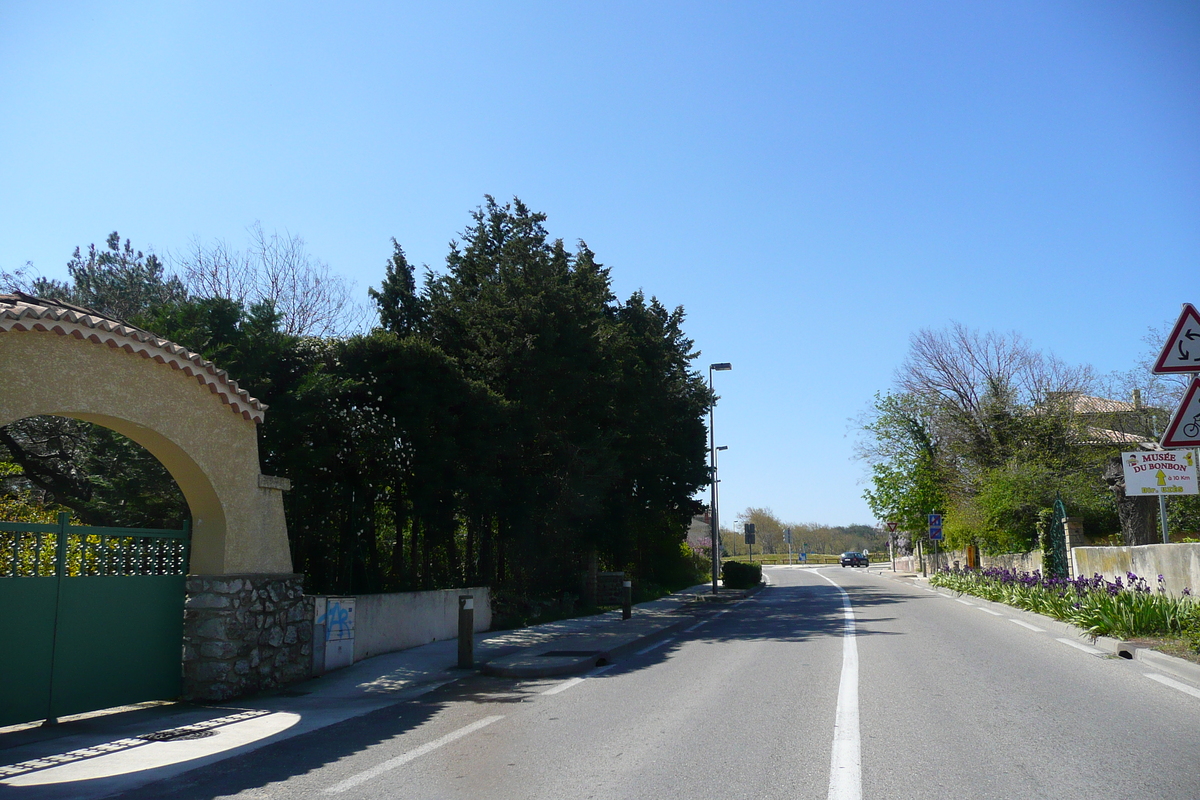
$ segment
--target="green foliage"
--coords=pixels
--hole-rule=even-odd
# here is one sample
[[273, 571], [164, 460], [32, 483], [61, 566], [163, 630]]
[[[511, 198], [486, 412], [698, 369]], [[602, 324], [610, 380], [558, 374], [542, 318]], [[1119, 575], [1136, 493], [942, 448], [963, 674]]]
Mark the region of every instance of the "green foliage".
[[[859, 452], [870, 464], [871, 486], [864, 495], [879, 519], [897, 521], [900, 531], [923, 537], [929, 511], [942, 511], [947, 547], [980, 546], [985, 553], [1024, 552], [1036, 546], [1037, 515], [1060, 494], [1072, 515], [1082, 517], [1086, 531], [1097, 536], [1119, 528], [1114, 498], [1103, 479], [1104, 463], [1112, 448], [1088, 443], [1087, 421], [1077, 415], [1074, 401], [1089, 381], [1088, 370], [1072, 370], [1032, 349], [1017, 335], [979, 334], [955, 324], [945, 331], [921, 331], [914, 335], [909, 357], [898, 376], [899, 392], [878, 396], [861, 425], [864, 436]], [[909, 544], [902, 536], [902, 551]]]
[[944, 570], [930, 578], [931, 584], [1053, 617], [1078, 626], [1093, 636], [1111, 636], [1125, 638], [1168, 635], [1196, 638], [1194, 633], [1200, 629], [1200, 608], [1192, 597], [1171, 597], [1160, 591], [1151, 591], [1144, 580], [1129, 575], [1129, 585], [1100, 578], [1081, 578], [1071, 581], [1000, 570], [976, 571], [972, 570], [956, 571]]
[[[698, 353], [683, 332], [684, 314], [638, 292], [622, 303], [611, 292], [608, 271], [583, 244], [570, 253], [519, 200], [502, 206], [489, 197], [449, 253], [443, 274], [429, 274], [421, 288], [396, 241], [381, 286], [369, 292], [379, 312], [380, 329], [366, 335], [337, 338], [291, 335], [297, 322], [284, 320], [270, 301], [247, 307], [225, 293], [240, 280], [236, 265], [219, 253], [200, 254], [190, 268], [211, 294], [189, 297], [157, 262], [110, 238], [108, 251], [94, 248], [72, 261], [73, 285], [46, 286], [47, 293], [120, 316], [211, 359], [271, 408], [259, 435], [263, 471], [293, 481], [284, 499], [296, 570], [306, 573], [309, 591], [351, 593], [489, 584], [518, 609], [579, 591], [579, 575], [593, 554], [601, 570], [624, 570], [644, 592], [699, 583], [697, 559], [683, 545], [687, 525], [700, 506], [692, 498], [708, 481], [704, 420], [712, 397], [693, 363]], [[85, 450], [36, 453], [28, 433], [12, 439], [25, 478], [55, 485], [54, 498], [85, 515], [113, 509], [108, 496], [129, 499], [143, 519], [187, 511], [167, 474], [155, 463], [128, 470], [100, 430], [83, 435], [97, 458], [73, 458]], [[59, 439], [73, 432], [73, 422], [56, 420]], [[95, 516], [93, 524], [118, 524]]]
[[722, 565], [721, 575], [724, 587], [728, 589], [743, 589], [757, 587], [762, 582], [762, 565], [757, 563], [751, 564], [734, 561], [725, 561]]

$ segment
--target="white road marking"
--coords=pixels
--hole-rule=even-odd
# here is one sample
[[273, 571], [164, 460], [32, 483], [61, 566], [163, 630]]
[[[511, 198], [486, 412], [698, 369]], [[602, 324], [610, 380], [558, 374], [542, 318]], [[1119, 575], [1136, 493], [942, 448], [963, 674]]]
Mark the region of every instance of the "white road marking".
[[1035, 632], [1040, 632], [1038, 633], [1046, 632], [1046, 630], [1021, 620], [1015, 619], [1009, 619], [1009, 621], [1020, 626]]
[[387, 760], [372, 768], [359, 773], [324, 790], [326, 794], [339, 794], [403, 765], [419, 757], [481, 729], [503, 718], [502, 714], [486, 717], [394, 758]]
[[934, 592], [937, 594], [943, 597], [950, 599], [954, 599], [954, 596], [952, 594], [941, 592]]
[[958, 602], [968, 606], [975, 606], [975, 604], [960, 598], [955, 598], [957, 603]]
[[549, 689], [542, 692], [543, 695], [553, 695], [564, 691], [583, 682], [588, 678], [598, 675], [612, 668], [615, 664], [607, 664], [607, 665], [593, 669], [583, 676], [569, 679]]
[[665, 645], [670, 642], [674, 641], [674, 637], [668, 637], [668, 638], [661, 640], [642, 649], [643, 650], [636, 651], [635, 655], [643, 655]]
[[979, 606], [978, 609], [986, 613], [996, 616], [1003, 616], [1001, 613], [984, 607]]
[[563, 682], [549, 689], [542, 692], [543, 695], [551, 695], [559, 693], [576, 685], [583, 682], [585, 678], [579, 677], [574, 677]]
[[1093, 655], [1105, 655], [1105, 652], [1094, 647], [1066, 638], [1057, 638], [1057, 641]]
[[862, 794], [861, 765], [861, 747], [859, 715], [858, 676], [859, 667], [854, 614], [849, 597], [845, 590], [822, 572], [816, 573], [833, 585], [841, 593], [844, 614], [842, 671], [839, 685], [827, 800], [861, 800]]
[[1149, 678], [1169, 687], [1173, 688], [1200, 699], [1200, 689], [1193, 687], [1159, 674], [1153, 673], [1144, 673], [1145, 677]]
[[694, 631], [704, 625], [711, 620], [703, 620], [684, 630], [685, 633]]

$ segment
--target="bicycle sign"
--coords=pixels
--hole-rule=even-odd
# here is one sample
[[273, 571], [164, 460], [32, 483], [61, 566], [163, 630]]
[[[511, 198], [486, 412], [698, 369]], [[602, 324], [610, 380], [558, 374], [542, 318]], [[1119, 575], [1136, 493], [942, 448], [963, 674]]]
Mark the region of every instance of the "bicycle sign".
[[1196, 456], [1193, 450], [1138, 451], [1122, 453], [1125, 481], [1125, 492], [1127, 497], [1151, 495], [1184, 495], [1200, 493], [1197, 478]]
[[1172, 417], [1160, 442], [1162, 448], [1192, 448], [1200, 446], [1200, 380], [1194, 378], [1188, 387], [1181, 404]]

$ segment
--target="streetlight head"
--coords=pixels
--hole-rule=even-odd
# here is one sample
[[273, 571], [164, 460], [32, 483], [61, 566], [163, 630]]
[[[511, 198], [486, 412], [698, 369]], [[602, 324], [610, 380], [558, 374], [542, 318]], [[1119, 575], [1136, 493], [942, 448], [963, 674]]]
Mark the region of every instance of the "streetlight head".
[[721, 451], [727, 450], [729, 446], [720, 446], [716, 447], [716, 450]]
[[727, 362], [721, 362], [710, 365], [710, 369], [716, 371], [727, 371], [732, 369], [731, 363]]

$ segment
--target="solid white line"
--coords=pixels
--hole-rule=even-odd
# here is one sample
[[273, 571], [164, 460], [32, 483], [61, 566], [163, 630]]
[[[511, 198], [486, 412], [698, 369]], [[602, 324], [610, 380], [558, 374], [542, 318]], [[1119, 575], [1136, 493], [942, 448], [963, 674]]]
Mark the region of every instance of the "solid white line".
[[1013, 623], [1033, 631], [1041, 633], [1042, 632], [1046, 632], [1045, 629], [1038, 627], [1024, 621], [1015, 619], [1009, 619], [1009, 621]]
[[1057, 638], [1057, 641], [1088, 653], [1092, 655], [1105, 655], [1105, 652], [1101, 650], [1072, 640], [1067, 638]]
[[996, 616], [1004, 616], [999, 612], [993, 610], [979, 606], [978, 609], [986, 613]]
[[635, 655], [643, 655], [657, 648], [665, 645], [670, 642], [674, 641], [674, 637], [668, 637], [636, 652]]
[[503, 718], [502, 714], [484, 718], [401, 755], [383, 762], [375, 767], [357, 774], [325, 790], [326, 794], [336, 794], [344, 792], [393, 769], [397, 768], [419, 757], [481, 729]]
[[1200, 698], [1200, 690], [1162, 675], [1153, 673], [1144, 673], [1145, 677], [1149, 678], [1170, 687], [1195, 697]]
[[828, 800], [861, 800], [862, 792], [861, 769], [861, 746], [859, 716], [858, 676], [859, 667], [854, 612], [848, 595], [844, 589], [823, 573], [817, 573], [837, 588], [842, 598], [844, 619], [843, 636], [843, 656], [831, 756]]
[[968, 606], [975, 606], [975, 604], [960, 598], [955, 598], [957, 603], [958, 602]]

